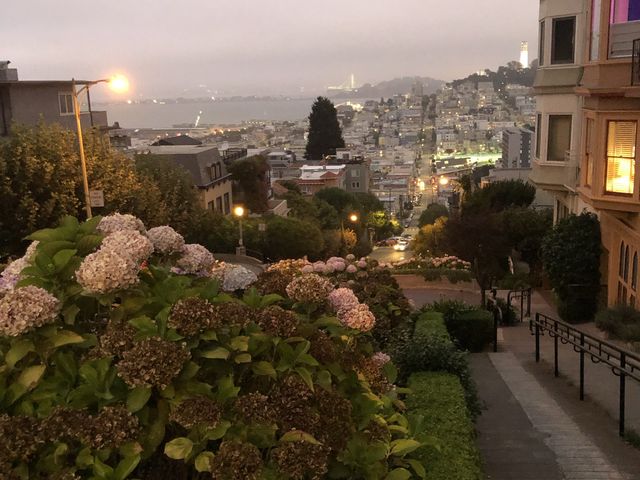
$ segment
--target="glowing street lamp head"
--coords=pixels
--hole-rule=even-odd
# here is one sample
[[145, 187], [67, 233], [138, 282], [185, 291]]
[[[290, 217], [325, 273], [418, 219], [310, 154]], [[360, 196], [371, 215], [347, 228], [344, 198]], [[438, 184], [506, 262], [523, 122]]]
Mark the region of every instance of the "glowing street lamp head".
[[357, 214], [351, 214], [349, 217], [350, 221], [355, 223], [356, 222], [358, 221], [358, 217]]
[[242, 217], [244, 214], [244, 208], [241, 206], [236, 206], [234, 209], [234, 215], [238, 217]]
[[449, 183], [449, 179], [448, 178], [443, 176], [444, 177], [440, 177], [439, 182], [440, 185], [444, 186], [448, 184]]
[[121, 93], [127, 92], [129, 89], [129, 80], [123, 75], [119, 74], [113, 76], [109, 81], [109, 86], [114, 92]]

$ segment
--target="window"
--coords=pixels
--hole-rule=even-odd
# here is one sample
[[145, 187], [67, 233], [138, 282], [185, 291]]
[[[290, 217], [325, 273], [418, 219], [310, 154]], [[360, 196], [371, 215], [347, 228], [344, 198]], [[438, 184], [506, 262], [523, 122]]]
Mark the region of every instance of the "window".
[[[623, 241], [620, 243], [619, 260], [619, 266], [617, 292], [617, 303], [635, 306], [636, 302], [637, 278], [638, 272], [638, 252], [634, 250], [633, 258], [630, 266], [630, 246]], [[631, 266], [631, 271], [628, 270]]]
[[548, 137], [547, 160], [550, 161], [564, 161], [566, 153], [570, 148], [571, 140], [572, 115], [549, 115], [548, 122]]
[[360, 182], [352, 182], [352, 185], [351, 183], [352, 188], [360, 188]]
[[70, 93], [59, 93], [58, 95], [59, 99], [59, 103], [60, 115], [71, 115], [74, 113], [73, 100], [73, 95]]
[[625, 23], [640, 20], [640, 0], [611, 0], [611, 13], [610, 24], [616, 24]]
[[222, 197], [220, 196], [216, 198], [216, 212], [222, 213], [223, 212], [223, 208]]
[[550, 64], [569, 64], [574, 63], [575, 37], [575, 17], [553, 18], [552, 29], [551, 60]]
[[590, 61], [597, 61], [599, 57], [600, 30], [601, 10], [601, 0], [592, 0], [591, 15], [591, 25], [590, 48]]
[[353, 169], [355, 170], [351, 170], [351, 177], [355, 178], [359, 177], [359, 172], [360, 174], [359, 170], [357, 170]]
[[638, 265], [638, 256], [637, 252], [635, 252], [633, 258], [632, 266], [631, 287], [634, 291], [637, 289], [637, 285]]
[[545, 36], [545, 24], [544, 20], [540, 22], [539, 46], [539, 66], [543, 66], [544, 64], [544, 58]]
[[540, 148], [541, 138], [542, 118], [542, 114], [538, 113], [537, 115], [536, 124], [536, 136], [535, 155], [538, 160], [540, 157]]
[[214, 203], [213, 201], [209, 201], [207, 205], [207, 209], [209, 210], [213, 210], [214, 208]]
[[588, 118], [586, 123], [585, 142], [585, 156], [584, 154], [585, 162], [584, 170], [585, 169], [584, 181], [586, 186], [591, 186], [593, 175], [593, 146], [592, 142], [594, 123], [594, 119]]
[[231, 214], [230, 213], [230, 197], [229, 193], [225, 193], [224, 196], [224, 211], [225, 215]]
[[635, 169], [635, 150], [637, 125], [635, 121], [609, 121], [607, 129], [607, 151], [605, 187], [605, 192], [629, 195], [634, 193]]

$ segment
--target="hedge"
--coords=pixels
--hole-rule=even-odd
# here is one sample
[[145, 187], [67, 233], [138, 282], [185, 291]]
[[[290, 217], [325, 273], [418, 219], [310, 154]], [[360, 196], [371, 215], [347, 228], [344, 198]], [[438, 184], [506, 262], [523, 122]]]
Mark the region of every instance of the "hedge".
[[445, 323], [450, 335], [457, 343], [459, 348], [473, 352], [481, 352], [487, 344], [491, 342], [493, 338], [493, 332], [494, 322], [492, 313], [486, 310], [478, 309], [470, 310], [451, 315], [445, 315]]
[[439, 312], [429, 311], [420, 315], [415, 326], [414, 335], [418, 337], [432, 336], [434, 335], [449, 338], [448, 332], [444, 322], [443, 315]]
[[475, 442], [474, 428], [465, 404], [464, 391], [458, 378], [451, 374], [440, 372], [420, 372], [412, 375], [408, 383], [412, 393], [406, 400], [409, 415], [424, 416], [424, 430], [436, 440], [440, 450], [426, 446], [418, 450], [418, 458], [428, 467], [426, 480], [483, 480], [480, 457]]

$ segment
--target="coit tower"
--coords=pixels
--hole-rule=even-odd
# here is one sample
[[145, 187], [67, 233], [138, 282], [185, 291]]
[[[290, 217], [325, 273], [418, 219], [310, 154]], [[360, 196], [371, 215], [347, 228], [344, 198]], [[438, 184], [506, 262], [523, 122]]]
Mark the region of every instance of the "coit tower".
[[523, 68], [527, 68], [529, 66], [528, 53], [528, 43], [527, 41], [523, 41], [521, 42], [520, 51], [520, 64], [521, 64]]

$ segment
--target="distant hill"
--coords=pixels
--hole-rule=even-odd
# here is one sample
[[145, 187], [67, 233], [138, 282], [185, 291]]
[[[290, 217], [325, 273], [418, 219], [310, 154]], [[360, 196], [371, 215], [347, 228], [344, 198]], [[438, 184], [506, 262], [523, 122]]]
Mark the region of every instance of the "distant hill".
[[489, 69], [484, 70], [483, 76], [475, 73], [465, 78], [455, 80], [449, 84], [456, 87], [466, 82], [470, 81], [474, 83], [476, 87], [479, 81], [492, 81], [496, 90], [502, 90], [506, 84], [515, 84], [532, 87], [534, 82], [537, 65], [537, 59], [532, 64], [530, 68], [522, 68], [518, 62], [510, 62], [505, 66], [500, 66], [496, 72]]
[[328, 92], [328, 95], [333, 98], [369, 98], [390, 97], [396, 94], [406, 94], [411, 92], [413, 84], [417, 81], [423, 82], [424, 94], [426, 95], [434, 93], [445, 85], [446, 82], [428, 77], [414, 76], [416, 77], [408, 77], [396, 78], [392, 80], [384, 81], [374, 85], [366, 83], [357, 89], [351, 92]]

